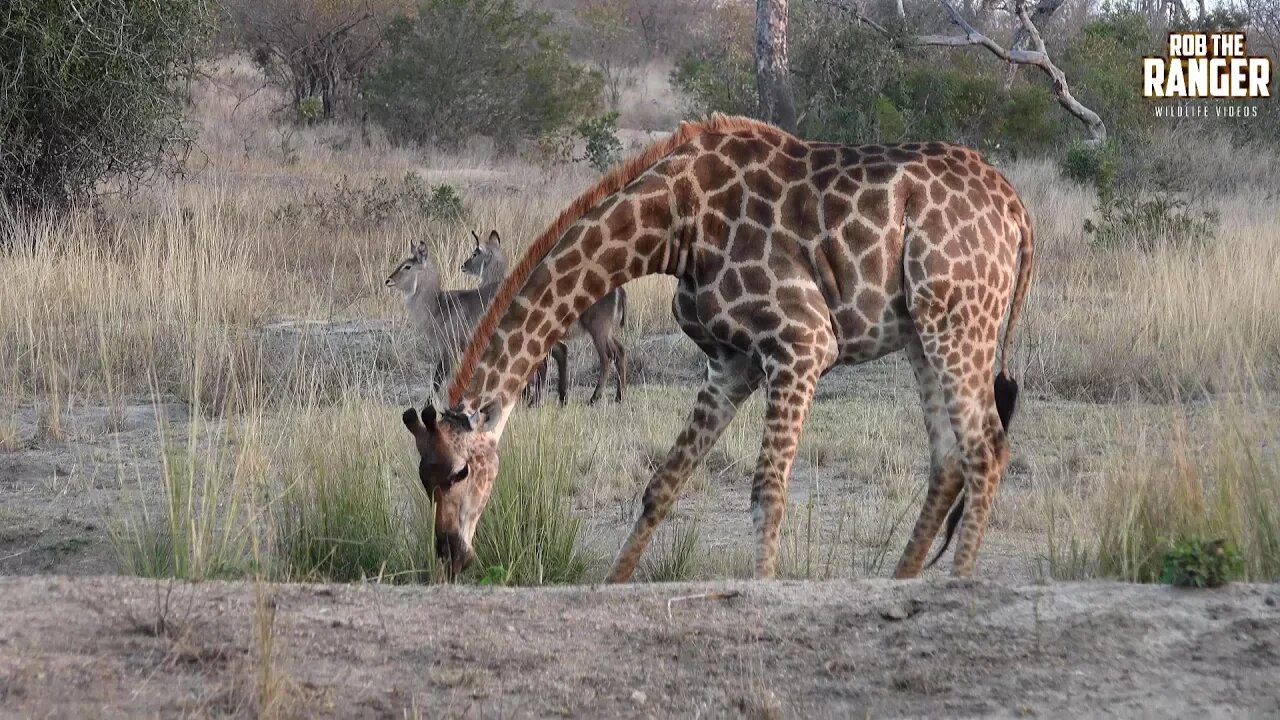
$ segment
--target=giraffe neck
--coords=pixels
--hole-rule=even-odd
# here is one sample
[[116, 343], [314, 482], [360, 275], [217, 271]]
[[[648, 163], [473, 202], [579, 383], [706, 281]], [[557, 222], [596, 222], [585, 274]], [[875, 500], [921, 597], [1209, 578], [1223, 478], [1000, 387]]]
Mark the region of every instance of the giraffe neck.
[[[648, 204], [635, 199], [614, 198], [572, 225], [533, 270], [502, 316], [457, 403], [465, 414], [481, 410], [495, 420], [498, 435], [533, 370], [587, 309], [610, 292], [629, 281], [655, 273], [670, 272], [685, 263], [675, 263], [668, 208], [665, 223], [644, 224], [638, 217]], [[652, 207], [670, 208], [668, 195], [652, 197]]]

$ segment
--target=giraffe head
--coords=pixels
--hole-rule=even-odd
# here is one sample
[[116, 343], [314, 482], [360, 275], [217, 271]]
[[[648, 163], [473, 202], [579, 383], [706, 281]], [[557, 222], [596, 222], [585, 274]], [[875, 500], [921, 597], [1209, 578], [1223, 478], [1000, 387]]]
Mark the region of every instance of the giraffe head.
[[387, 278], [385, 282], [386, 286], [397, 290], [409, 297], [415, 293], [421, 280], [432, 268], [430, 264], [426, 243], [422, 241], [410, 242], [409, 256], [402, 260]]
[[459, 573], [474, 560], [473, 539], [479, 518], [488, 500], [498, 468], [496, 434], [478, 426], [485, 422], [480, 412], [468, 417], [454, 411], [446, 411], [440, 416], [429, 403], [419, 412], [411, 407], [403, 413], [403, 421], [413, 437], [420, 456], [419, 477], [434, 506], [436, 552], [450, 577]]
[[[464, 273], [479, 277], [484, 277], [487, 270], [492, 271], [496, 263], [506, 264], [506, 260], [500, 247], [501, 239], [497, 230], [492, 230], [486, 241], [482, 242], [478, 234], [472, 231], [475, 242], [475, 247], [471, 255], [463, 262], [461, 269]], [[502, 271], [505, 275], [505, 267]]]

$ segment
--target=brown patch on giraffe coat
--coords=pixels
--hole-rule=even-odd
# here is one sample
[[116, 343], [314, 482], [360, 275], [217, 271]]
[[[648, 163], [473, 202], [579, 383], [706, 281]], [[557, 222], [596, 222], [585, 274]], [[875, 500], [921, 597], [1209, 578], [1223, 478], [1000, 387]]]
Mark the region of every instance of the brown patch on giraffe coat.
[[746, 207], [746, 217], [761, 226], [767, 228], [772, 226], [775, 221], [774, 210], [773, 206], [759, 197], [753, 195], [748, 197]]
[[818, 198], [807, 185], [798, 185], [791, 188], [787, 193], [781, 207], [779, 220], [783, 226], [804, 239], [810, 239], [816, 236], [820, 229], [818, 214]]
[[727, 217], [737, 217], [741, 212], [744, 196], [744, 191], [742, 185], [738, 183], [734, 183], [723, 190], [711, 196], [707, 202], [707, 207], [722, 213]]
[[888, 222], [889, 214], [889, 200], [888, 191], [881, 189], [865, 189], [859, 195], [857, 201], [858, 210], [861, 216], [867, 219], [875, 226], [883, 226]]
[[736, 171], [717, 155], [711, 154], [702, 154], [693, 160], [693, 173], [698, 186], [705, 194], [726, 186], [736, 175]]
[[762, 169], [748, 170], [744, 175], [744, 181], [752, 191], [770, 202], [776, 202], [782, 197], [783, 187], [771, 174]]
[[807, 164], [780, 154], [775, 156], [769, 165], [769, 169], [784, 183], [790, 184], [805, 179], [808, 173]]

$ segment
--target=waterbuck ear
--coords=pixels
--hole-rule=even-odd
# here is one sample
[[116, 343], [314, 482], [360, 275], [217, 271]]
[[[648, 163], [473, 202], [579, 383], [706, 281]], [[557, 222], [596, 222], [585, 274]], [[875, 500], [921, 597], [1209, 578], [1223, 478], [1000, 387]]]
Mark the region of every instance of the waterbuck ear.
[[425, 241], [419, 241], [411, 245], [411, 250], [413, 257], [419, 261], [424, 261], [427, 256], [427, 246]]
[[500, 244], [501, 240], [500, 236], [497, 230], [495, 229], [490, 233], [487, 241], [489, 245], [496, 246]]

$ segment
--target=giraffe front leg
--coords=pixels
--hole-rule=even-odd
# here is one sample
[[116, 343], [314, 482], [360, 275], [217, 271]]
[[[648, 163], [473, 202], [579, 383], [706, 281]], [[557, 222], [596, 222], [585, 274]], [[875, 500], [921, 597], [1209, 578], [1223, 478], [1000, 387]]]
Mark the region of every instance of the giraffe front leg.
[[742, 364], [737, 367], [724, 367], [712, 362], [709, 366], [707, 379], [700, 390], [685, 427], [678, 436], [662, 465], [650, 481], [644, 493], [641, 512], [628, 538], [622, 547], [606, 580], [611, 583], [625, 582], [630, 579], [657, 527], [664, 518], [693, 469], [707, 454], [737, 413], [737, 408], [758, 386], [761, 378], [759, 372]]
[[799, 376], [789, 369], [781, 369], [770, 376], [764, 435], [752, 487], [751, 504], [756, 540], [755, 578], [772, 579], [776, 574], [781, 529], [787, 501], [787, 483], [801, 433], [816, 388], [817, 374]]

